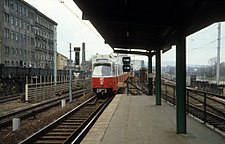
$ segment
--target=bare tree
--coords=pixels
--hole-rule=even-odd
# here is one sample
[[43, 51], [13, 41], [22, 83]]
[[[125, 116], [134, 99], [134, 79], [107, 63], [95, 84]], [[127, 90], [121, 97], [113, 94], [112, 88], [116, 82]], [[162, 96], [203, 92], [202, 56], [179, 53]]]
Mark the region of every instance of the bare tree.
[[209, 58], [208, 64], [209, 62], [210, 66], [208, 66], [206, 72], [206, 76], [211, 78], [212, 81], [212, 78], [216, 75], [216, 71], [217, 59], [218, 58], [214, 57], [210, 59]]

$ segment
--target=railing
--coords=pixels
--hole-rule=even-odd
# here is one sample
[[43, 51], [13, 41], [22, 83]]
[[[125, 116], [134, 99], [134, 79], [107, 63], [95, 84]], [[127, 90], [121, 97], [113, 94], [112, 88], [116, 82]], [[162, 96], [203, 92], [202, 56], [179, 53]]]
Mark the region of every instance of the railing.
[[[69, 89], [69, 86], [68, 81], [62, 81], [60, 82], [55, 83], [53, 82], [37, 83], [31, 84], [26, 84], [25, 87], [25, 101], [34, 102], [38, 102], [44, 100], [49, 99], [56, 96], [60, 96], [63, 94], [68, 93]], [[91, 89], [91, 84], [90, 79], [80, 79], [72, 81], [72, 90], [85, 89]]]
[[[207, 123], [224, 132], [225, 132], [225, 97], [223, 96], [208, 92], [194, 89], [194, 88], [187, 87], [186, 90], [186, 112], [202, 120], [205, 125]], [[176, 86], [174, 83], [162, 81], [162, 97], [164, 100], [176, 105]]]

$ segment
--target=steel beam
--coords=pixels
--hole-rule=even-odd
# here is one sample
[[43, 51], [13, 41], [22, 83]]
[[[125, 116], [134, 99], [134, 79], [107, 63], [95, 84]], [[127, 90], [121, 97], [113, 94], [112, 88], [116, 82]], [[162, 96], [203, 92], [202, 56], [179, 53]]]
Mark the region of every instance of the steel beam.
[[177, 32], [177, 36], [176, 55], [176, 105], [177, 105], [176, 109], [177, 117], [176, 115], [177, 121], [177, 134], [186, 134], [186, 47], [184, 31], [181, 27]]
[[157, 49], [156, 52], [156, 105], [161, 105], [161, 53], [160, 49]]
[[148, 56], [148, 86], [149, 92], [148, 90], [148, 95], [152, 95], [153, 93], [152, 94], [153, 89], [153, 85], [152, 82], [153, 78], [152, 69], [152, 56]]

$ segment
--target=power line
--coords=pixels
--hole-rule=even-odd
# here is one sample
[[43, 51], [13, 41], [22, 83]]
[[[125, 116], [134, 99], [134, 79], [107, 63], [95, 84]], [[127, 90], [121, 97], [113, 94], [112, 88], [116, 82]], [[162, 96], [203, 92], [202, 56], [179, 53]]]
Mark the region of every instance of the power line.
[[218, 40], [214, 40], [212, 41], [207, 43], [201, 46], [190, 49], [188, 52], [196, 50], [200, 48], [203, 49], [201, 48], [205, 48], [205, 46], [206, 46], [213, 43], [217, 41]]
[[[207, 30], [203, 32], [199, 31], [199, 33], [199, 35], [203, 35], [207, 33], [208, 31], [217, 29], [215, 26], [217, 25], [213, 24], [210, 26], [208, 26]], [[195, 42], [198, 38], [200, 36], [197, 36], [197, 38], [193, 38], [194, 37], [194, 35], [191, 39], [190, 37], [190, 41], [188, 41], [188, 44]], [[195, 34], [192, 34], [195, 35], [197, 33], [198, 33], [197, 31]]]
[[64, 7], [70, 12], [83, 24], [90, 30], [98, 37], [102, 39], [101, 35], [95, 31], [86, 23], [70, 8], [64, 1], [65, 0], [57, 0], [62, 4], [63, 4]]

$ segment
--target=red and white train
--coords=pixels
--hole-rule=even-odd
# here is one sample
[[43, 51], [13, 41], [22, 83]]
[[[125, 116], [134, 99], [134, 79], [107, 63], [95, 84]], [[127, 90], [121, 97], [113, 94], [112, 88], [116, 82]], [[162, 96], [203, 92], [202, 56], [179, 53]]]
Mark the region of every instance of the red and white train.
[[118, 90], [120, 86], [123, 86], [125, 81], [128, 77], [130, 73], [131, 72], [123, 72], [122, 66], [123, 66], [122, 60], [122, 56], [104, 55], [96, 55], [92, 60], [92, 91], [98, 95], [103, 95], [107, 93], [114, 93]]

